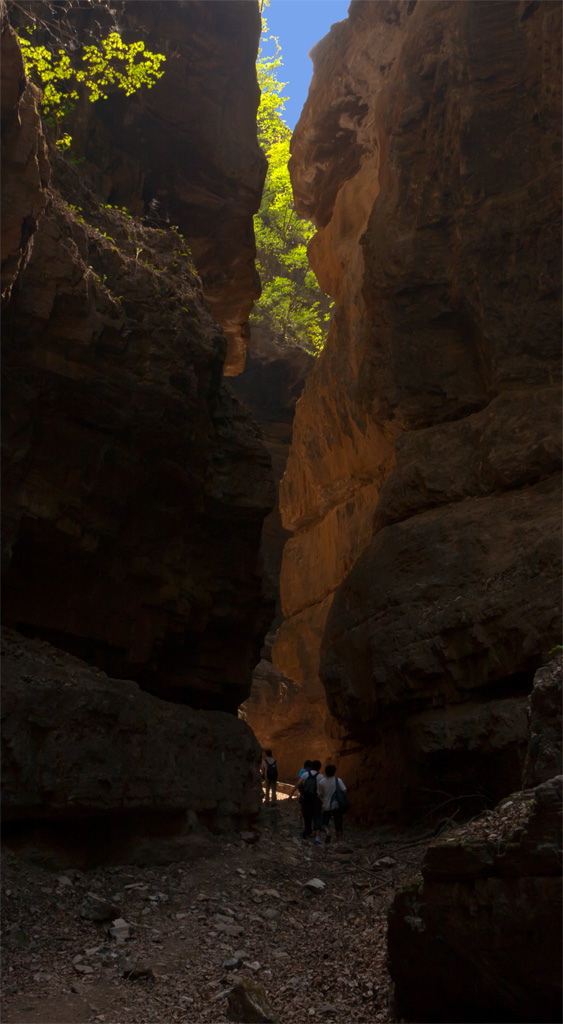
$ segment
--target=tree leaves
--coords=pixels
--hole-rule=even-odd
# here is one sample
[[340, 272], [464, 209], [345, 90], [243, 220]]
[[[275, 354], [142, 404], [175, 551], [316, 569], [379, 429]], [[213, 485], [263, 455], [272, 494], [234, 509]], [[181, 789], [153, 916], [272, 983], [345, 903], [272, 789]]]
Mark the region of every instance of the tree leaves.
[[[112, 32], [99, 46], [93, 45], [82, 47], [82, 67], [74, 67], [64, 49], [59, 49], [56, 53], [41, 45], [34, 46], [32, 40], [23, 36], [18, 37], [22, 51], [26, 73], [42, 90], [42, 112], [46, 119], [59, 128], [79, 97], [76, 86], [80, 83], [84, 87], [91, 102], [108, 98], [107, 87], [114, 86], [125, 91], [128, 97], [145, 84], [149, 89], [165, 72], [160, 66], [166, 59], [165, 55], [149, 52], [142, 41], [125, 44], [118, 32]], [[60, 148], [68, 148], [72, 137], [65, 132], [55, 144]]]
[[[277, 70], [282, 64], [280, 44], [276, 37], [267, 35], [267, 25], [264, 19], [262, 43], [257, 64], [257, 73], [262, 95], [257, 117], [259, 141], [268, 159], [268, 169], [261, 206], [255, 218], [255, 231], [257, 250], [257, 262], [263, 285], [262, 295], [252, 312], [251, 322], [262, 326], [281, 341], [297, 345], [316, 355], [324, 345], [331, 304], [319, 287], [312, 271], [308, 269], [307, 244], [314, 234], [312, 223], [299, 218], [295, 210], [288, 167], [291, 132], [282, 117], [286, 98], [283, 93], [286, 84], [277, 80]], [[274, 52], [269, 57], [263, 56], [264, 44], [274, 42]]]

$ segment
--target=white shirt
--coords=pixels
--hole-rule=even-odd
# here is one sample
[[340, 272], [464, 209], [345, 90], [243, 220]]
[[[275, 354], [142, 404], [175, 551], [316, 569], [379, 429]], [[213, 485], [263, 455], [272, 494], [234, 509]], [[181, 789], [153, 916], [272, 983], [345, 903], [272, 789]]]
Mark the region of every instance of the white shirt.
[[337, 777], [339, 784], [339, 789], [346, 791], [346, 787], [340, 778], [336, 776], [325, 778], [319, 775], [318, 789], [318, 793], [322, 801], [322, 810], [327, 811], [331, 809], [331, 801], [336, 789], [336, 783]]
[[324, 780], [324, 776], [319, 772], [317, 772], [313, 769], [308, 769], [298, 778], [297, 783], [298, 786], [306, 780], [309, 775], [311, 775], [317, 779], [317, 789], [320, 781]]

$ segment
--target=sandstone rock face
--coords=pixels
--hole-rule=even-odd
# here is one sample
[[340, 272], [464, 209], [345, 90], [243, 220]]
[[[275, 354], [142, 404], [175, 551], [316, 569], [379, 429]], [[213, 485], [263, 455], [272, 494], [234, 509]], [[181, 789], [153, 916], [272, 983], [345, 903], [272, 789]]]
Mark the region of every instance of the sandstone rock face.
[[[54, 183], [24, 266], [20, 265], [3, 321], [4, 418], [4, 611], [5, 623], [48, 640], [116, 676], [133, 679], [160, 697], [195, 706], [233, 711], [249, 692], [251, 673], [273, 611], [263, 599], [258, 557], [262, 521], [274, 501], [268, 454], [252, 419], [221, 380], [227, 341], [209, 313], [184, 239], [172, 230], [144, 227], [129, 216], [104, 206], [71, 164], [53, 151]], [[207, 22], [220, 13], [201, 13], [209, 5], [132, 5], [171, 13], [197, 8]], [[245, 31], [248, 4], [240, 4], [241, 32]], [[255, 107], [244, 108], [244, 88], [239, 99], [250, 124]], [[239, 184], [243, 205], [249, 200], [245, 183]], [[197, 158], [203, 164], [212, 157], [204, 149]], [[252, 149], [252, 138], [243, 134], [241, 144]], [[229, 172], [235, 192], [237, 164]], [[217, 70], [214, 64], [206, 70], [211, 82]], [[10, 179], [18, 165], [8, 164]]]
[[[154, 227], [178, 226], [190, 248], [213, 316], [223, 329], [229, 342], [224, 372], [234, 375], [243, 369], [248, 332], [247, 321], [253, 300], [259, 295], [259, 282], [254, 266], [255, 249], [252, 217], [260, 203], [267, 163], [256, 141], [256, 113], [260, 95], [254, 68], [262, 23], [255, 0], [237, 2], [192, 0], [170, 3], [165, 0], [123, 0], [111, 4], [104, 0], [93, 8], [68, 4], [64, 11], [45, 9], [45, 4], [27, 5], [46, 23], [63, 24], [67, 36], [75, 33], [82, 42], [98, 42], [117, 27], [126, 43], [142, 40], [150, 51], [166, 55], [165, 74], [150, 90], [143, 88], [128, 98], [120, 91], [95, 104], [85, 101], [75, 110], [71, 125], [75, 158], [85, 157], [90, 168], [96, 167], [95, 190], [109, 204], [124, 207], [137, 216], [149, 215]], [[42, 42], [40, 23], [35, 36]]]
[[3, 302], [9, 298], [13, 282], [28, 257], [39, 217], [45, 205], [49, 171], [45, 145], [33, 87], [26, 84], [22, 55], [15, 33], [9, 24], [5, 5], [3, 1], [0, 5], [1, 37], [1, 76], [2, 160], [2, 270], [1, 289]]
[[[277, 489], [284, 474], [289, 450], [295, 408], [307, 378], [316, 362], [315, 358], [298, 348], [280, 344], [253, 327], [244, 372], [232, 381], [233, 390], [250, 411], [261, 428], [270, 455]], [[278, 672], [271, 663], [271, 635], [266, 638], [261, 660], [254, 670], [251, 693], [240, 709], [240, 714], [253, 730], [264, 748], [276, 748], [280, 778], [292, 779], [303, 760], [303, 743], [314, 729], [316, 712], [311, 716], [310, 702], [304, 698], [303, 688], [282, 672]], [[291, 534], [282, 526], [278, 501], [264, 523], [261, 548], [269, 594], [277, 604], [273, 628], [279, 626], [283, 617], [279, 599], [279, 577], [283, 549]]]
[[[488, 758], [503, 760], [502, 783], [517, 789], [525, 750], [521, 704], [544, 653], [559, 640], [560, 309], [559, 170], [561, 112], [559, 15], [551, 4], [359, 2], [351, 3], [349, 14], [313, 51], [314, 73], [309, 96], [292, 142], [291, 174], [298, 212], [315, 220], [319, 230], [309, 247], [312, 264], [322, 286], [334, 296], [337, 306], [328, 341], [297, 406], [292, 446], [280, 492], [282, 521], [295, 534], [285, 550], [280, 583], [285, 620], [272, 653], [275, 668], [315, 694], [317, 727], [306, 747], [331, 751], [362, 809], [398, 810], [420, 785], [456, 794], [444, 784], [471, 760], [481, 785]], [[471, 723], [488, 701], [517, 701], [517, 715], [495, 715], [492, 731], [480, 720], [482, 770], [478, 771]], [[433, 740], [410, 716], [430, 714]], [[332, 717], [327, 719], [318, 668]], [[368, 766], [370, 796], [361, 794]], [[456, 742], [448, 739], [450, 719]]]
[[279, 602], [279, 577], [283, 548], [290, 535], [282, 526], [278, 498], [279, 484], [284, 474], [290, 445], [295, 408], [307, 378], [316, 362], [315, 358], [300, 348], [283, 344], [269, 337], [259, 328], [253, 327], [247, 350], [244, 371], [230, 382], [231, 388], [261, 428], [271, 458], [276, 490], [276, 501], [273, 509], [264, 522], [262, 538], [262, 553], [266, 578], [272, 598]]
[[561, 1004], [561, 884], [561, 775], [533, 789], [516, 794], [482, 819], [430, 846], [423, 864], [423, 879], [416, 879], [397, 894], [389, 915], [389, 945], [390, 969], [395, 985], [396, 1012], [401, 1019], [434, 1022], [458, 1020], [479, 1021], [551, 1022], [560, 1020]]
[[561, 771], [562, 737], [562, 661], [560, 656], [537, 672], [534, 679], [534, 686], [530, 696], [528, 708], [529, 722], [529, 741], [523, 776], [523, 786], [530, 787], [545, 782]]
[[10, 630], [3, 637], [2, 678], [3, 812], [8, 841], [21, 842], [24, 823], [34, 820], [43, 846], [48, 846], [49, 826], [63, 848], [65, 839], [79, 847], [80, 832], [84, 833], [84, 847], [91, 843], [90, 862], [101, 862], [109, 853], [133, 863], [141, 854], [149, 836], [162, 838], [162, 847], [168, 844], [176, 858], [187, 855], [208, 831], [244, 826], [259, 810], [261, 795], [257, 767], [260, 747], [248, 727], [231, 714], [178, 707], [142, 692], [135, 682], [113, 679], [45, 643], [27, 640]]

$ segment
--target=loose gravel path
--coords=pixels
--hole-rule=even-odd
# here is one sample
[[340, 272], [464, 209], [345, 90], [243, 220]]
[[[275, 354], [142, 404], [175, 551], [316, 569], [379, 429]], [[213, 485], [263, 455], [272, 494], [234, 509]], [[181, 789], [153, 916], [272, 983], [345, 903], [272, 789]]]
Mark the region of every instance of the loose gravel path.
[[[385, 939], [387, 910], [396, 888], [417, 872], [428, 840], [419, 833], [360, 829], [349, 824], [344, 841], [316, 846], [301, 840], [297, 802], [281, 799], [276, 808], [263, 809], [259, 840], [253, 844], [234, 836], [218, 839], [211, 857], [162, 867], [114, 867], [88, 871], [49, 872], [7, 852], [3, 864], [3, 1024], [213, 1024], [227, 1021], [227, 993], [236, 980], [246, 976], [263, 986], [281, 1024], [347, 1024], [391, 1021]], [[96, 922], [80, 915], [96, 902], [87, 892], [110, 902], [131, 928], [132, 936], [121, 942], [109, 936], [110, 920]], [[313, 890], [305, 883], [318, 878], [325, 886]]]

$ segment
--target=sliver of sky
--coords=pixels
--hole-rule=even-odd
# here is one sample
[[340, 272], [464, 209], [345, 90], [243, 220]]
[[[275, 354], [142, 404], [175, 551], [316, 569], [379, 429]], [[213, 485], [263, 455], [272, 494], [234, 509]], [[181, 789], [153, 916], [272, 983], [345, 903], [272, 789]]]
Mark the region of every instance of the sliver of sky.
[[[350, 0], [272, 0], [263, 12], [268, 26], [268, 33], [277, 36], [282, 49], [281, 53], [283, 64], [277, 71], [278, 80], [288, 83], [284, 91], [290, 98], [286, 103], [282, 116], [289, 127], [293, 130], [306, 100], [313, 69], [308, 53], [315, 44], [328, 33], [332, 24], [346, 19]], [[273, 51], [273, 44], [269, 43], [264, 47], [264, 55], [270, 55]]]

